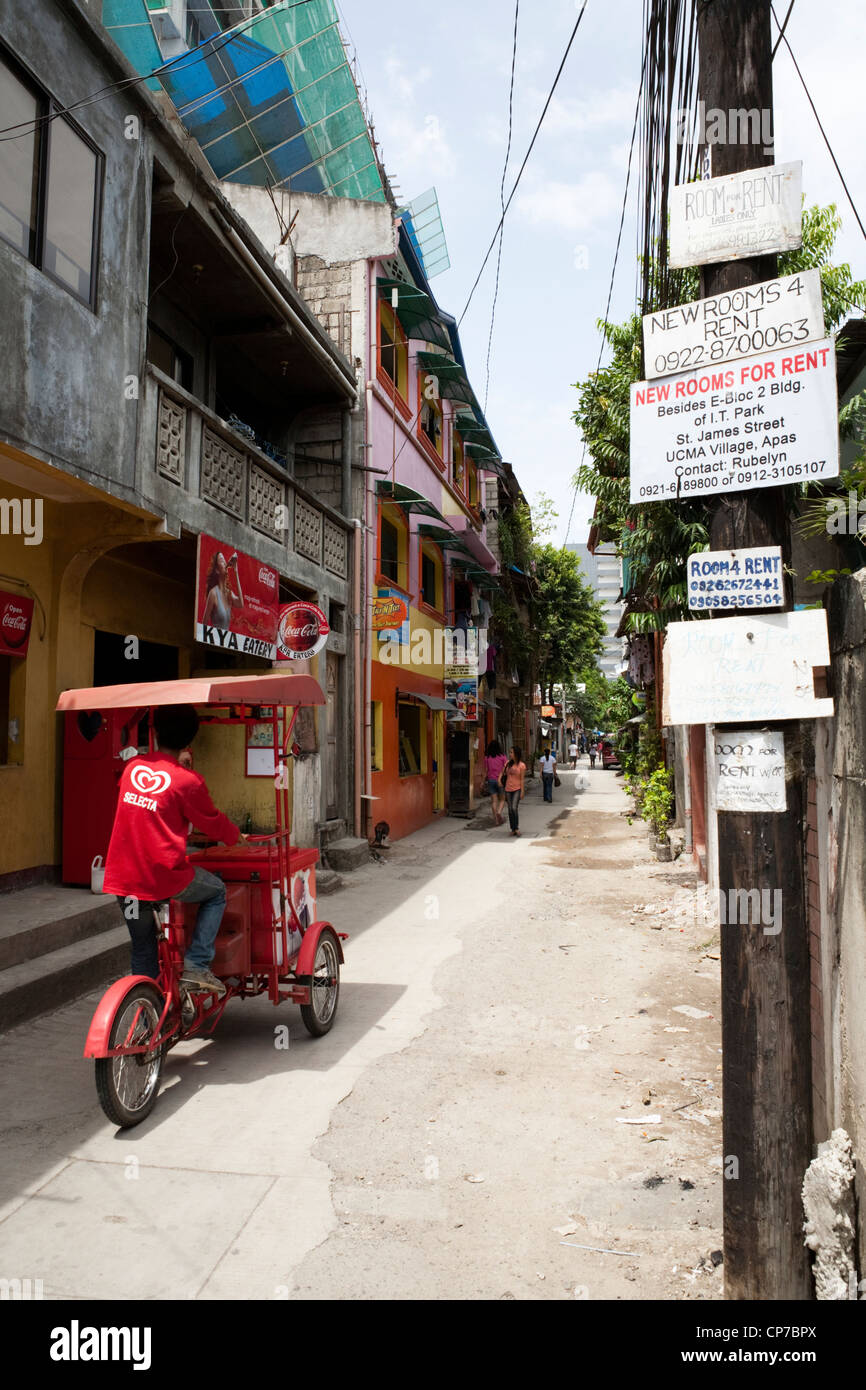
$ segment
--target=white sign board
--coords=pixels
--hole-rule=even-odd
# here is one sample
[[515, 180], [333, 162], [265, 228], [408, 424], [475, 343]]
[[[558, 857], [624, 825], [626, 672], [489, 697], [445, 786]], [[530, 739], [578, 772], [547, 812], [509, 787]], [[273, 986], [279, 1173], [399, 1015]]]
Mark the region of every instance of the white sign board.
[[751, 729], [733, 731], [713, 730], [713, 737], [716, 790], [716, 809], [723, 811], [747, 811], [781, 812], [786, 810], [784, 739], [782, 733]]
[[784, 606], [784, 577], [780, 547], [753, 547], [727, 551], [695, 553], [688, 557], [688, 604], [690, 609], [707, 609], [778, 608]]
[[700, 367], [711, 366], [782, 347], [791, 347], [825, 337], [820, 275], [817, 270], [810, 270], [649, 314], [643, 317], [643, 331], [645, 370], [648, 380]]
[[833, 699], [815, 697], [813, 669], [830, 665], [826, 612], [818, 609], [776, 614], [762, 614], [669, 624], [664, 647], [663, 724], [670, 725], [729, 723], [833, 717]]
[[731, 492], [833, 478], [839, 475], [838, 414], [834, 343], [829, 339], [800, 348], [783, 350], [718, 367], [712, 367], [631, 386], [630, 435], [630, 499], [632, 503]]
[[802, 245], [802, 161], [737, 172], [731, 175], [675, 186], [670, 194], [669, 264], [671, 268], [683, 268], [797, 249]]

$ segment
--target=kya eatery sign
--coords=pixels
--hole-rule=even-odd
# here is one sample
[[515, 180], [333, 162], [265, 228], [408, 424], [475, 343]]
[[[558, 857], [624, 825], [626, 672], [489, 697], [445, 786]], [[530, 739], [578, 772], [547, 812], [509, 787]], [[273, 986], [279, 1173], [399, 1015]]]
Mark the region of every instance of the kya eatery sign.
[[251, 556], [236, 551], [210, 536], [200, 535], [198, 539], [197, 578], [196, 640], [205, 644], [274, 661], [277, 655], [276, 643], [279, 602], [279, 576], [276, 570]]
[[732, 492], [833, 478], [839, 476], [838, 413], [834, 343], [830, 338], [795, 350], [787, 349], [658, 380], [631, 385], [630, 434], [630, 499], [632, 503]]
[[683, 268], [796, 249], [802, 245], [802, 161], [760, 168], [675, 186], [670, 194], [669, 264], [671, 268]]
[[0, 655], [25, 657], [27, 653], [35, 600], [0, 590]]
[[297, 601], [280, 608], [277, 638], [278, 661], [306, 660], [317, 654], [326, 644], [331, 631], [324, 612], [310, 601]]

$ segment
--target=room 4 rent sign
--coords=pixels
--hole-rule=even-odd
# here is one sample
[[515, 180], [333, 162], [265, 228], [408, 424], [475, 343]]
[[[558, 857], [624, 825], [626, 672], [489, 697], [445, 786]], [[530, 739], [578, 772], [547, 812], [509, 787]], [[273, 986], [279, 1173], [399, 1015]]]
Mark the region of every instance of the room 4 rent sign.
[[837, 401], [834, 343], [828, 339], [796, 349], [784, 349], [715, 367], [710, 366], [652, 382], [638, 382], [631, 387], [630, 432], [630, 502], [672, 500], [829, 479], [839, 476]]

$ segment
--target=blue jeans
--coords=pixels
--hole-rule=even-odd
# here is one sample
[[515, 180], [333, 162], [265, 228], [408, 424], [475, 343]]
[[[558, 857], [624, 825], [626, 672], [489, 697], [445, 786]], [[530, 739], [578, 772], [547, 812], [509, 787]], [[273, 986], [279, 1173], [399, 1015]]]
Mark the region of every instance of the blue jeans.
[[[226, 905], [225, 883], [216, 876], [196, 866], [191, 883], [176, 897], [176, 901], [200, 903], [192, 940], [185, 958], [185, 965], [199, 969], [208, 968], [215, 952], [215, 942]], [[134, 899], [130, 896], [118, 896], [117, 901], [123, 913], [131, 937], [131, 973], [145, 975], [157, 980], [159, 973], [157, 935], [157, 915], [162, 903]], [[138, 908], [137, 916], [127, 916], [134, 906]]]
[[553, 802], [553, 796], [554, 774], [542, 773], [543, 793], [543, 798], [545, 802]]

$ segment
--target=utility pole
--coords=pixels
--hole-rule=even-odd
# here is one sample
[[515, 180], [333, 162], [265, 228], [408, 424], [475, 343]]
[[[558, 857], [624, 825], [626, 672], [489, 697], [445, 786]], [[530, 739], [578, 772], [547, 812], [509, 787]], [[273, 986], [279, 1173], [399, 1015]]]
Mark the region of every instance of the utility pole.
[[[786, 812], [718, 812], [719, 887], [728, 902], [730, 889], [782, 891], [782, 924], [778, 934], [767, 934], [762, 925], [721, 925], [722, 985], [725, 1287], [727, 1299], [811, 1299], [811, 1274], [803, 1238], [802, 1179], [812, 1156], [810, 1025], [810, 977], [804, 867], [804, 785], [799, 724], [772, 725], [785, 736]], [[750, 125], [751, 143], [731, 143], [746, 133], [741, 119], [733, 131], [727, 114], [745, 110], [773, 113], [770, 0], [699, 0], [698, 25], [700, 65], [699, 94], [708, 111], [725, 112], [727, 142], [712, 145], [712, 178], [773, 163], [773, 156], [764, 152], [763, 118]], [[709, 546], [713, 551], [780, 544], [784, 563], [790, 564], [790, 533], [782, 487], [730, 495], [713, 502]], [[771, 279], [778, 273], [775, 255], [703, 267], [701, 293], [704, 298]], [[786, 609], [792, 609], [792, 590], [788, 580]]]

